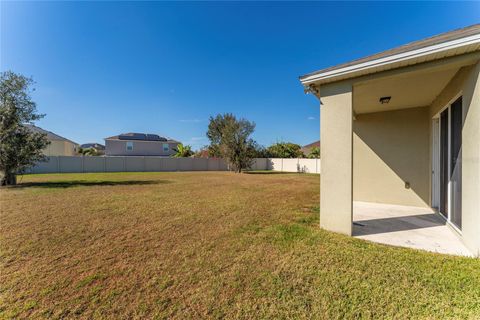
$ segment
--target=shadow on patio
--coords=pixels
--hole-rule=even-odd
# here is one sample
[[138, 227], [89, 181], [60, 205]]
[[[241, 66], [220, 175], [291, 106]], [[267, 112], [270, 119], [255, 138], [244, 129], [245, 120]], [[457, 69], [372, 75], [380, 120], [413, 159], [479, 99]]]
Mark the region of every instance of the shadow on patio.
[[362, 239], [392, 245], [424, 250], [441, 253], [458, 255], [469, 256], [470, 252], [464, 246], [451, 227], [447, 226], [445, 220], [431, 209], [427, 208], [362, 202], [355, 201], [353, 205], [353, 236]]
[[353, 231], [354, 229], [354, 235], [366, 235], [384, 233], [402, 231], [433, 227], [445, 225], [445, 221], [435, 213], [431, 213], [427, 214], [423, 214], [411, 216], [394, 217], [365, 220], [354, 222]]

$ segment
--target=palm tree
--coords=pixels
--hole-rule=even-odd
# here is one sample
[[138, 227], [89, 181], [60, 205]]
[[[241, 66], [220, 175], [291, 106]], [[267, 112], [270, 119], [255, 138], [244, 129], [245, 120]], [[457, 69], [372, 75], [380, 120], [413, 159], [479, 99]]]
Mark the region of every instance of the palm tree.
[[189, 157], [193, 155], [194, 154], [192, 150], [190, 145], [188, 145], [178, 144], [176, 149], [173, 150], [176, 152], [173, 156], [176, 157]]

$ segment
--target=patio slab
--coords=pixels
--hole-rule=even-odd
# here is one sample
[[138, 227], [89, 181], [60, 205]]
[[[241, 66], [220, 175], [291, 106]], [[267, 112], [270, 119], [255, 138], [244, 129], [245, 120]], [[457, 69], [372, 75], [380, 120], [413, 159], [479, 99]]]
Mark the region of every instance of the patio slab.
[[390, 245], [419, 249], [439, 253], [466, 256], [471, 256], [471, 254], [445, 220], [436, 213], [433, 209], [427, 208], [404, 206], [353, 201], [353, 236], [357, 238]]

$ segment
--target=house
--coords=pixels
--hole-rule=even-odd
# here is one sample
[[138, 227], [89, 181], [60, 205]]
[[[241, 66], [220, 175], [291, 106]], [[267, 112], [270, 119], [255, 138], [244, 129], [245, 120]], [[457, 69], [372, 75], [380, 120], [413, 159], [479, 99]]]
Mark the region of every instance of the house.
[[[301, 76], [300, 80], [306, 91], [315, 95], [320, 101], [321, 161], [322, 171], [320, 197], [320, 224], [322, 228], [350, 235], [354, 232], [355, 202], [410, 206], [404, 208], [428, 208], [436, 218], [441, 218], [447, 228], [476, 256], [480, 255], [480, 34], [480, 24], [468, 27], [407, 44], [384, 52]], [[383, 223], [392, 222], [394, 218], [384, 218]], [[376, 222], [382, 222], [380, 216]]]
[[173, 155], [177, 146], [180, 142], [154, 134], [136, 133], [125, 133], [115, 136], [105, 138], [105, 155], [110, 156], [163, 156], [167, 157]]
[[98, 154], [104, 154], [105, 152], [105, 146], [101, 144], [97, 143], [85, 143], [87, 144], [82, 144], [80, 147], [83, 149], [95, 149]]
[[54, 133], [43, 129], [32, 124], [24, 124], [24, 126], [34, 132], [39, 133], [45, 134], [50, 143], [43, 152], [47, 156], [72, 156], [76, 155], [76, 152], [78, 147], [77, 143], [58, 135]]
[[306, 145], [301, 148], [301, 150], [305, 155], [309, 155], [311, 152], [313, 148], [320, 148], [320, 140], [319, 140], [312, 143]]

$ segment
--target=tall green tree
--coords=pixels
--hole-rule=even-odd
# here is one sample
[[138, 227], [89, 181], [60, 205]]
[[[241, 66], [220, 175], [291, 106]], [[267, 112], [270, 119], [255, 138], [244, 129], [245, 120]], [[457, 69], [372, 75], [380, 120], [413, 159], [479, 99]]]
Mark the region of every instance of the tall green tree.
[[192, 150], [190, 145], [184, 145], [180, 143], [177, 146], [174, 150], [176, 153], [172, 156], [177, 157], [191, 157], [194, 153]]
[[255, 124], [245, 119], [238, 119], [232, 114], [228, 113], [222, 115], [220, 114], [215, 117], [210, 117], [210, 121], [208, 127], [207, 136], [210, 142], [209, 152], [214, 152], [227, 160], [230, 166], [234, 171], [239, 173], [246, 169], [250, 168], [257, 149], [257, 143], [249, 136], [254, 132]]
[[42, 150], [50, 143], [47, 139], [45, 134], [33, 132], [23, 125], [40, 119], [45, 116], [37, 113], [36, 104], [32, 100], [30, 94], [32, 90], [33, 80], [24, 76], [8, 71], [0, 73], [0, 185], [12, 185], [16, 184], [16, 174], [22, 172], [39, 161], [45, 160]]
[[302, 158], [305, 156], [301, 150], [301, 146], [300, 145], [288, 142], [278, 142], [274, 144], [273, 144], [267, 148], [267, 153], [269, 157], [276, 158]]
[[318, 147], [313, 147], [308, 155], [308, 159], [309, 158], [313, 159], [320, 158], [320, 148]]

